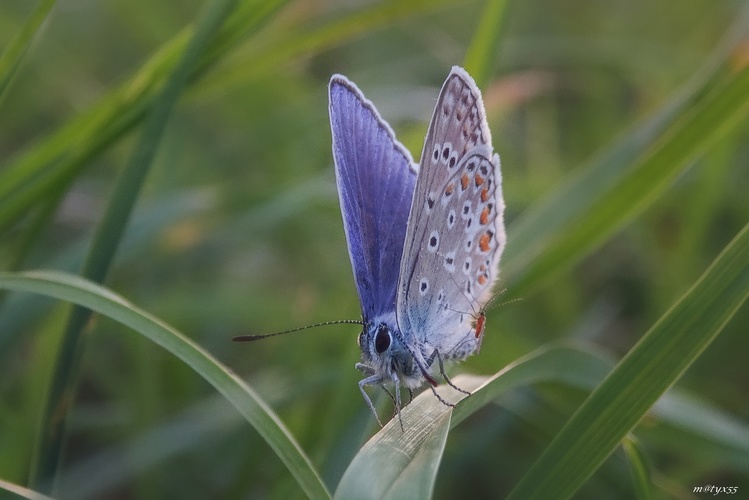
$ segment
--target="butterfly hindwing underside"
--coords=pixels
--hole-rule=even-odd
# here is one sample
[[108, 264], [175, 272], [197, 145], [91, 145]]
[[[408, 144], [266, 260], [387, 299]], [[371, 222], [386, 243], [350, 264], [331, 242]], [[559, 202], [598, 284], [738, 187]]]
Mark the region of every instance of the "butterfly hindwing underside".
[[471, 354], [479, 347], [481, 339], [473, 327], [474, 318], [490, 298], [491, 289], [497, 278], [499, 258], [505, 243], [499, 157], [493, 153], [490, 134], [480, 93], [470, 77], [461, 69], [455, 68], [443, 85], [427, 135], [421, 158], [421, 173], [417, 180], [402, 257], [398, 302], [398, 325], [414, 333], [416, 342], [424, 344], [427, 352], [435, 349], [447, 359], [462, 359]]

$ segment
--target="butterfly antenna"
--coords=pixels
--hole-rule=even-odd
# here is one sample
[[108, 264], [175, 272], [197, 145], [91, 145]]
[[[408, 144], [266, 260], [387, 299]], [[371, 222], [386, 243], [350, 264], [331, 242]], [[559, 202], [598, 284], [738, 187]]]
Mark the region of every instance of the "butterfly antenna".
[[524, 298], [516, 298], [498, 303], [494, 303], [496, 299], [502, 295], [507, 292], [507, 288], [504, 288], [499, 291], [495, 293], [488, 299], [482, 310], [483, 313], [490, 309], [507, 305], [515, 302], [522, 301]]
[[317, 327], [341, 324], [353, 324], [364, 325], [364, 322], [360, 320], [337, 320], [333, 321], [328, 321], [305, 326], [282, 331], [267, 334], [255, 335], [239, 335], [232, 338], [233, 341], [254, 341], [276, 336], [308, 329]]
[[[497, 307], [501, 307], [516, 302], [522, 301], [524, 298], [515, 298], [510, 300], [497, 303], [494, 303], [497, 298], [507, 292], [507, 288], [503, 288], [503, 289], [495, 293], [489, 298], [487, 302], [478, 314], [484, 313], [488, 310]], [[473, 310], [474, 317], [477, 314], [472, 301], [477, 301], [476, 300], [472, 293], [469, 297], [464, 290], [460, 287], [455, 279], [450, 274], [450, 277], [467, 301]], [[449, 308], [447, 308], [454, 312], [463, 313], [466, 311], [461, 311]]]
[[[509, 300], [505, 301], [494, 304], [492, 307], [502, 307], [509, 304], [517, 302], [523, 301], [523, 297], [518, 297], [520, 298], [516, 298]], [[497, 294], [491, 298], [489, 302], [491, 302], [500, 294]], [[506, 289], [501, 292], [499, 293], [503, 293]]]

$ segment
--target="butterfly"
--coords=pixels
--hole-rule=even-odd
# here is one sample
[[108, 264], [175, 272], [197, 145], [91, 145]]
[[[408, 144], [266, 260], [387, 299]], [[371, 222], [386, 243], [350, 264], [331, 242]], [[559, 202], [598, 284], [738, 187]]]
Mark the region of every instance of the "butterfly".
[[492, 296], [492, 288], [498, 278], [500, 257], [506, 241], [499, 155], [494, 153], [481, 93], [467, 71], [455, 65], [442, 86], [427, 133], [419, 165], [415, 164], [408, 150], [396, 139], [392, 130], [355, 84], [342, 75], [332, 75], [329, 86], [329, 107], [335, 174], [347, 245], [361, 307], [363, 329], [358, 338], [362, 360], [355, 366], [366, 376], [358, 384], [363, 397], [378, 421], [377, 412], [364, 387], [393, 383], [395, 411], [400, 418], [401, 403], [400, 386], [411, 390], [427, 383], [440, 402], [452, 406], [435, 391], [437, 374], [458, 391], [445, 373], [444, 363], [459, 361], [479, 351], [485, 327], [484, 308]]

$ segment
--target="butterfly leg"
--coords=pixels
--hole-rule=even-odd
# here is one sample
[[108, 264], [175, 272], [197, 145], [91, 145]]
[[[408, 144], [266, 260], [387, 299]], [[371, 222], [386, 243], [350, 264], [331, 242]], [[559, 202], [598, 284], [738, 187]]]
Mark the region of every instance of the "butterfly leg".
[[404, 430], [403, 423], [402, 419], [401, 408], [400, 382], [396, 379], [394, 380], [395, 386], [395, 411], [398, 417], [402, 433]]
[[[391, 400], [394, 406], [396, 405], [396, 400], [394, 395], [388, 390], [384, 384], [380, 384], [380, 387], [387, 393]], [[395, 415], [396, 414], [392, 415], [395, 416]]]
[[436, 357], [439, 365], [440, 373], [450, 387], [460, 392], [470, 396], [471, 393], [455, 385], [448, 376], [445, 371], [442, 357], [437, 349], [435, 350], [428, 360], [432, 360]]
[[[444, 371], [442, 368], [442, 362], [437, 349], [435, 349], [431, 356], [426, 360], [422, 357], [420, 353], [416, 351], [412, 351], [411, 353], [417, 366], [429, 384], [429, 386], [435, 397], [443, 404], [449, 407], [454, 407], [455, 405], [447, 401], [437, 393], [435, 388], [438, 384], [428, 372], [428, 367], [430, 367], [434, 360], [435, 356], [436, 356], [440, 363], [440, 367], [444, 377]], [[451, 383], [450, 385], [454, 387]]]
[[446, 406], [451, 407], [455, 407], [455, 405], [454, 404], [447, 401], [442, 397], [439, 394], [434, 387], [430, 385], [431, 386], [429, 386], [432, 391], [434, 395], [440, 402]]
[[[366, 378], [359, 381], [358, 385], [361, 392], [368, 406], [375, 417], [380, 427], [384, 427], [373, 404], [364, 387], [368, 385], [378, 385], [383, 383], [382, 378], [376, 374]], [[362, 371], [361, 367], [357, 363], [357, 367]]]
[[[385, 386], [384, 384], [380, 384], [381, 388], [387, 393], [393, 403], [394, 407], [393, 418], [397, 415], [400, 423], [401, 428], [402, 432], [404, 429], [400, 410], [398, 385], [396, 385], [396, 391], [397, 397], [392, 394]], [[413, 393], [411, 389], [408, 390], [411, 395], [411, 401], [413, 398]]]

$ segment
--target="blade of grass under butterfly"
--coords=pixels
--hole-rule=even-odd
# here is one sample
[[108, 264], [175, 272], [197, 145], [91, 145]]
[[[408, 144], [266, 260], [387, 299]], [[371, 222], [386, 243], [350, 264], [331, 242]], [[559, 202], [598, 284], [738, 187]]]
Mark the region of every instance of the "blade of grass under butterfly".
[[[128, 222], [143, 182], [157, 151], [170, 114], [201, 52], [211, 36], [221, 25], [236, 0], [217, 0], [207, 7], [180, 61], [148, 114], [141, 137], [128, 163], [116, 182], [113, 192], [99, 224], [81, 272], [83, 276], [97, 282], [104, 281]], [[31, 485], [42, 491], [52, 491], [62, 452], [67, 414], [73, 400], [80, 358], [82, 333], [91, 313], [89, 309], [73, 306], [65, 326], [42, 418], [37, 447], [32, 466]]]
[[[438, 401], [430, 391], [426, 391], [401, 410], [403, 430], [396, 416], [361, 448], [344, 473], [336, 489], [335, 498], [342, 499], [352, 498], [367, 499], [392, 498], [430, 498], [450, 425], [451, 409]], [[484, 380], [478, 377], [468, 380], [464, 377], [459, 377], [460, 386], [470, 391]], [[440, 387], [441, 395], [447, 400], [454, 403], [466, 395]]]
[[[437, 451], [443, 449], [445, 427], [455, 427], [478, 410], [495, 401], [504, 393], [514, 388], [542, 382], [559, 383], [585, 390], [593, 390], [609, 373], [614, 364], [607, 356], [586, 346], [565, 343], [544, 347], [518, 360], [491, 377], [460, 375], [454, 378], [456, 385], [472, 392], [471, 396], [461, 399], [452, 410], [438, 402], [428, 390], [403, 409], [405, 432], [402, 432], [397, 421], [391, 421], [363, 447], [349, 466], [336, 491], [336, 498], [358, 497], [373, 498], [387, 495], [394, 498], [413, 493], [410, 483], [418, 484], [418, 491], [429, 492], [433, 486], [423, 486], [435, 477], [441, 457]], [[654, 411], [657, 416], [672, 424], [678, 424], [680, 417], [674, 417], [670, 401], [677, 396], [666, 395]], [[712, 416], [712, 420], [718, 428], [707, 431], [709, 439], [721, 441], [721, 432], [726, 429], [722, 418]], [[440, 391], [458, 399], [463, 396], [442, 385]], [[645, 473], [643, 462], [635, 464], [640, 481]], [[732, 436], [739, 436], [735, 428], [728, 430]], [[636, 489], [641, 490], [644, 484], [638, 484]], [[687, 406], [692, 410], [698, 406]]]
[[716, 337], [749, 296], [749, 224], [747, 224], [727, 246], [698, 280], [654, 325], [617, 365], [614, 369], [583, 403], [513, 490], [509, 498], [522, 499], [568, 498], [572, 496], [619, 444], [666, 390], [671, 387]]
[[165, 349], [183, 361], [219, 391], [238, 410], [266, 441], [283, 462], [309, 498], [330, 498], [329, 494], [319, 475], [299, 445], [272, 410], [243, 380], [201, 347], [167, 324], [137, 307], [113, 292], [94, 283], [72, 275], [50, 271], [0, 273], [0, 288], [16, 291], [35, 293], [71, 302], [106, 316], [127, 326]]
[[24, 56], [31, 45], [36, 34], [52, 8], [55, 4], [57, 0], [41, 0], [34, 11], [31, 14], [22, 28], [16, 36], [8, 45], [0, 58], [0, 107], [2, 103], [22, 61]]
[[335, 498], [409, 498], [418, 493], [427, 498], [433, 487], [447, 435], [447, 429], [454, 427], [479, 409], [492, 402], [503, 393], [513, 388], [545, 381], [565, 383], [589, 389], [607, 374], [612, 363], [591, 351], [569, 346], [552, 346], [542, 348], [513, 363], [492, 377], [483, 377], [460, 375], [454, 378], [455, 384], [472, 393], [470, 398], [444, 385], [437, 389], [443, 397], [457, 404], [454, 409], [445, 406], [434, 397], [430, 391], [424, 391], [402, 410], [403, 431], [396, 417], [362, 447], [343, 475], [335, 494]]
[[612, 234], [650, 205], [669, 186], [673, 179], [718, 140], [730, 132], [749, 111], [749, 92], [747, 68], [737, 68], [733, 56], [742, 46], [749, 23], [749, 5], [743, 11], [730, 31], [702, 68], [658, 113], [581, 171], [576, 173], [540, 204], [528, 210], [508, 228], [508, 241], [503, 260], [503, 280], [510, 294], [519, 296], [572, 265], [603, 242]]

